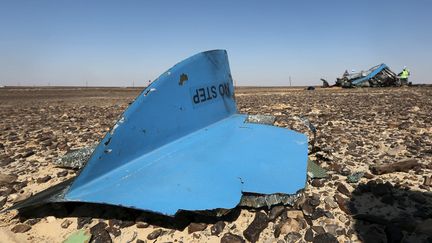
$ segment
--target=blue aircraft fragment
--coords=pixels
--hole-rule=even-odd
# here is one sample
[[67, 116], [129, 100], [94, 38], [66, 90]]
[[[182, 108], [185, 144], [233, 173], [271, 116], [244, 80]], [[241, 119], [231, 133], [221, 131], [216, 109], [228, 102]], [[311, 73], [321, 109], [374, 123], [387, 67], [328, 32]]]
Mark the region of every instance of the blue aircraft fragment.
[[214, 50], [197, 54], [179, 63], [164, 73], [142, 92], [127, 109], [98, 145], [75, 180], [62, 183], [23, 202], [17, 204], [12, 208], [21, 208], [48, 202], [83, 202], [115, 205], [160, 213], [173, 216], [178, 210], [194, 210], [229, 209], [238, 206], [244, 193], [252, 193], [262, 195], [284, 194], [295, 195], [304, 188], [306, 182], [308, 153], [308, 139], [306, 135], [290, 130], [258, 122], [237, 111], [233, 85], [226, 50]]

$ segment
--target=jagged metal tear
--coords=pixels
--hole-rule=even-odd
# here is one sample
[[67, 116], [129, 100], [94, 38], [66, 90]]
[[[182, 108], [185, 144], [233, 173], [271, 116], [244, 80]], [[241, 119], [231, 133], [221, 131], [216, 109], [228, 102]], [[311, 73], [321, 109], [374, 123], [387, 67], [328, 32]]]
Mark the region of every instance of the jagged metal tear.
[[273, 125], [276, 119], [276, 117], [275, 116], [267, 115], [248, 115], [245, 121], [245, 122], [249, 123], [264, 124], [269, 125]]
[[268, 195], [284, 194], [296, 196], [305, 186], [306, 180], [308, 139], [306, 135], [290, 130], [273, 126], [248, 122], [246, 115], [238, 114], [234, 97], [234, 89], [226, 52], [220, 49], [197, 54], [179, 63], [163, 74], [140, 94], [98, 145], [85, 166], [73, 182], [65, 182], [14, 206], [18, 208], [49, 202], [83, 202], [116, 205], [150, 211], [173, 216], [178, 210], [204, 210], [233, 208], [239, 204], [243, 193], [262, 194], [265, 201], [284, 201]]

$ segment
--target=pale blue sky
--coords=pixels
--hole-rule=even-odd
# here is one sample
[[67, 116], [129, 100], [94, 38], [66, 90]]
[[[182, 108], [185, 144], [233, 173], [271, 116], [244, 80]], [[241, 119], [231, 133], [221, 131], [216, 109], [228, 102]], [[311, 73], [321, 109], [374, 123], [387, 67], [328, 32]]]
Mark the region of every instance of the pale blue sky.
[[347, 69], [362, 70], [383, 62], [398, 73], [406, 64], [412, 73], [411, 80], [418, 83], [432, 83], [430, 76], [432, 52], [432, 1], [423, 0], [413, 1], [256, 1], [90, 1], [8, 1], [0, 0], [0, 85], [85, 85], [86, 81], [92, 86], [117, 86], [144, 85], [181, 60], [199, 52], [212, 49], [227, 49], [232, 73], [237, 85], [289, 85], [289, 75], [295, 85], [307, 85], [320, 84], [320, 78], [325, 78], [332, 82]]

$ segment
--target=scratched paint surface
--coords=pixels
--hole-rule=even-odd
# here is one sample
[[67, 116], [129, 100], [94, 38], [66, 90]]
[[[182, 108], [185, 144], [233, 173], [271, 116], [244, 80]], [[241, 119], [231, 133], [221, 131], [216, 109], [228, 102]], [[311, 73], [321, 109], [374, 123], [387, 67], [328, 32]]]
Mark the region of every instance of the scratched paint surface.
[[305, 135], [294, 131], [268, 125], [247, 122], [247, 115], [237, 114], [233, 85], [226, 50], [216, 50], [197, 54], [181, 62], [163, 74], [141, 93], [125, 112], [96, 148], [86, 165], [69, 188], [66, 184], [62, 188], [41, 194], [39, 198], [21, 205], [35, 204], [35, 201], [77, 201], [118, 205], [172, 215], [179, 210], [202, 210], [222, 208], [233, 208], [239, 203], [243, 192], [267, 194], [279, 193], [294, 194], [305, 187], [306, 180], [308, 140]]

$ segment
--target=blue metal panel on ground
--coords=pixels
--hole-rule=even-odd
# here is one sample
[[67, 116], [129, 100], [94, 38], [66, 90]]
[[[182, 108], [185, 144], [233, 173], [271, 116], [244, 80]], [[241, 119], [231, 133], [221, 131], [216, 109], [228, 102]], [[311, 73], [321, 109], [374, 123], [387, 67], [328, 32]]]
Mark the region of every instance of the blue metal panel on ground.
[[265, 194], [281, 193], [293, 194], [304, 187], [306, 181], [307, 139], [305, 135], [285, 129], [276, 127], [256, 124], [244, 123], [246, 117], [242, 115], [234, 115], [142, 156], [74, 191], [68, 192], [67, 199], [111, 204], [150, 210], [172, 215], [179, 209], [190, 210], [200, 210], [220, 208], [234, 208], [239, 202], [243, 192], [257, 192]]
[[204, 210], [222, 208], [233, 208], [239, 203], [243, 192], [266, 194], [280, 193], [293, 194], [304, 188], [306, 181], [308, 138], [303, 134], [273, 126], [245, 122], [246, 115], [237, 114], [234, 92], [226, 51], [216, 50], [198, 54], [183, 61], [164, 73], [140, 94], [106, 135], [97, 147], [87, 163], [70, 187], [68, 183], [60, 185], [49, 191], [43, 192], [16, 208], [23, 207], [43, 202], [66, 201], [76, 201], [117, 205], [172, 215], [179, 210]]

